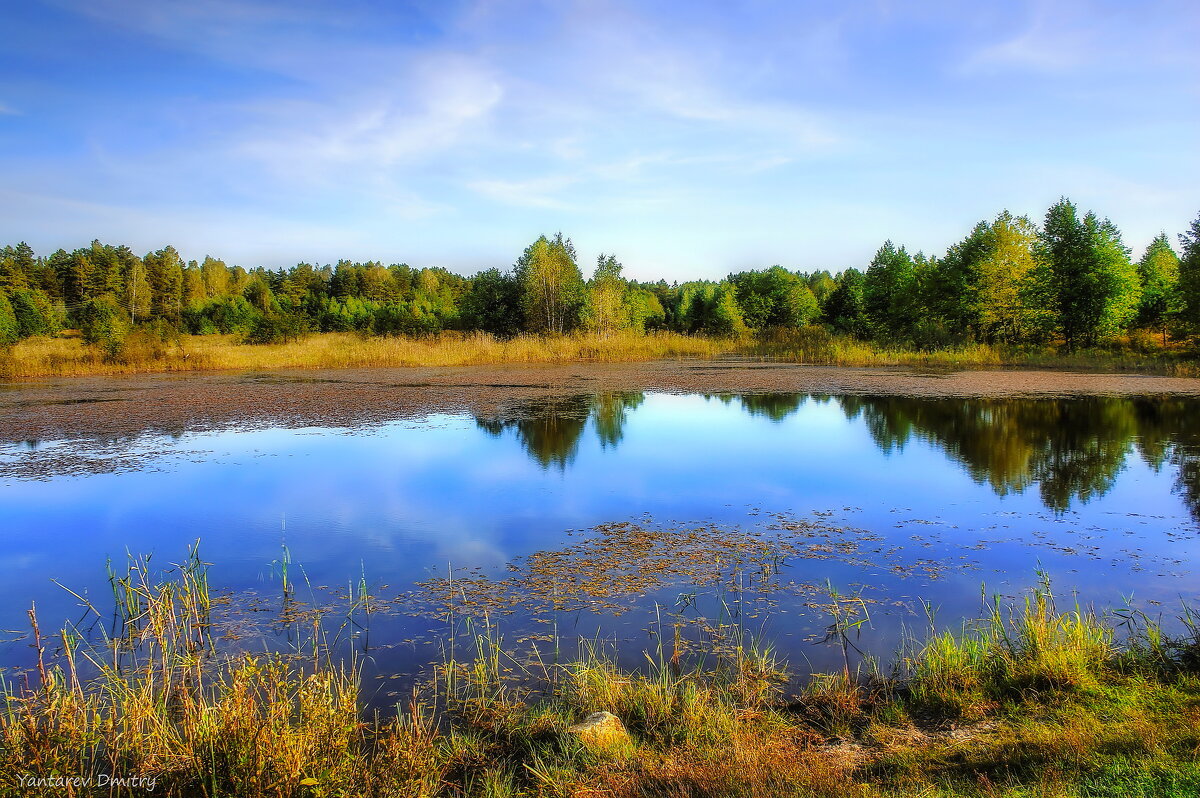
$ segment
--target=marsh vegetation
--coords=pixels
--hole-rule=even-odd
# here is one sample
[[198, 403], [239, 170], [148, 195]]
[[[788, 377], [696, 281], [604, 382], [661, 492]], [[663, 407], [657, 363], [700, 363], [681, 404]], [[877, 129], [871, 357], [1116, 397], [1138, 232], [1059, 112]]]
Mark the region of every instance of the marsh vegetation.
[[[154, 780], [154, 794], [181, 796], [644, 795], [779, 796], [1022, 795], [1190, 795], [1200, 786], [1200, 631], [1193, 611], [1185, 607], [1181, 634], [1168, 635], [1153, 618], [1131, 611], [1104, 616], [1077, 604], [1061, 608], [1045, 581], [1015, 603], [984, 599], [984, 613], [955, 632], [912, 635], [891, 662], [815, 675], [799, 694], [784, 694], [786, 663], [737, 620], [704, 629], [709, 645], [681, 652], [660, 627], [655, 654], [636, 672], [619, 669], [599, 640], [563, 658], [550, 656], [551, 645], [507, 646], [497, 624], [464, 625], [464, 646], [449, 650], [429, 680], [415, 688], [388, 716], [364, 715], [358, 666], [333, 658], [324, 638], [315, 633], [291, 654], [221, 657], [212, 630], [222, 607], [209, 596], [207, 566], [195, 551], [170, 572], [152, 572], [143, 559], [113, 578], [114, 609], [87, 607], [113, 624], [98, 640], [71, 624], [45, 638], [31, 610], [38, 667], [23, 683], [6, 685], [0, 725], [0, 776], [5, 794], [40, 794], [25, 787], [32, 773], [96, 780], [109, 773], [135, 773]], [[619, 745], [595, 746], [570, 733], [567, 726], [594, 711], [612, 712], [629, 732]], [[832, 637], [849, 635], [855, 612], [835, 591], [825, 606]], [[117, 788], [111, 794], [144, 794], [144, 790]]]

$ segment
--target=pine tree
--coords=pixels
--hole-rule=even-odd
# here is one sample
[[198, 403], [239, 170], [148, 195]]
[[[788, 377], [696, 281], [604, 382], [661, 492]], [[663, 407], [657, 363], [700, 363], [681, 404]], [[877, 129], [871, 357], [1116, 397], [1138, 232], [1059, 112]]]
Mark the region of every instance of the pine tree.
[[157, 251], [147, 254], [143, 259], [151, 293], [150, 312], [152, 316], [164, 319], [173, 324], [179, 324], [183, 307], [183, 262], [178, 252], [171, 245]]
[[889, 239], [877, 252], [864, 276], [863, 293], [866, 312], [878, 335], [885, 337], [904, 337], [910, 335], [918, 315], [915, 263], [903, 247], [897, 249]]
[[1180, 301], [1179, 317], [1189, 332], [1193, 333], [1200, 332], [1200, 214], [1191, 224], [1189, 230], [1179, 236], [1181, 247], [1178, 282]]
[[1159, 330], [1165, 346], [1168, 324], [1179, 311], [1179, 259], [1170, 244], [1164, 231], [1152, 241], [1138, 264], [1138, 273], [1143, 288], [1137, 318], [1138, 325]]
[[1136, 269], [1129, 260], [1129, 251], [1124, 245], [1116, 226], [1090, 212], [1081, 220], [1074, 204], [1062, 197], [1047, 213], [1037, 252], [1040, 262], [1039, 277], [1046, 283], [1044, 293], [1053, 304], [1058, 328], [1068, 349], [1095, 344], [1101, 336], [1112, 334], [1127, 326], [1137, 312], [1140, 290]]

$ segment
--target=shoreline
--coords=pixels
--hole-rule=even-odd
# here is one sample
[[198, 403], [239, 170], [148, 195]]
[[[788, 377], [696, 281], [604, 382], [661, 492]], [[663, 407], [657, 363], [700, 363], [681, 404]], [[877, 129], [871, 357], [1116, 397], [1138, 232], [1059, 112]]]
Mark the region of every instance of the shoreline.
[[[1197, 628], [1172, 638], [1149, 616], [1130, 615], [1127, 640], [1118, 640], [1121, 617], [1058, 609], [1048, 583], [962, 627], [910, 640], [888, 672], [860, 664], [820, 674], [797, 695], [781, 686], [788, 667], [736, 622], [701, 651], [669, 655], [660, 635], [658, 656], [636, 671], [618, 668], [609, 651], [596, 645], [565, 661], [524, 660], [489, 627], [473, 651], [435, 664], [435, 676], [396, 704], [397, 716], [364, 718], [360, 673], [330, 665], [327, 648], [304, 661], [283, 654], [262, 654], [209, 663], [194, 653], [211, 639], [206, 568], [194, 553], [168, 584], [138, 568], [133, 578], [148, 598], [138, 609], [153, 620], [125, 651], [151, 646], [163, 652], [125, 671], [111, 669], [95, 679], [80, 678], [70, 658], [38, 662], [40, 680], [0, 691], [10, 709], [0, 720], [0, 792], [11, 794], [48, 773], [84, 786], [111, 776], [114, 761], [142, 786], [180, 797], [212, 789], [223, 794], [321, 796], [325, 784], [356, 795], [475, 795], [479, 784], [501, 785], [488, 795], [863, 796], [1194, 795], [1200, 779], [1195, 746], [1200, 732]], [[848, 639], [854, 615], [831, 614], [840, 639]]]
[[586, 394], [639, 391], [684, 394], [794, 393], [899, 396], [931, 398], [1066, 398], [1092, 396], [1126, 397], [1145, 396], [1200, 397], [1200, 378], [1121, 373], [1001, 368], [954, 370], [907, 367], [815, 366], [744, 359], [683, 359], [617, 363], [516, 364], [496, 366], [402, 367], [119, 375], [98, 377], [56, 377], [0, 382], [0, 440], [9, 442], [126, 436], [147, 431], [183, 432], [238, 427], [358, 426], [438, 413], [468, 414], [503, 418], [521, 414], [520, 404]]

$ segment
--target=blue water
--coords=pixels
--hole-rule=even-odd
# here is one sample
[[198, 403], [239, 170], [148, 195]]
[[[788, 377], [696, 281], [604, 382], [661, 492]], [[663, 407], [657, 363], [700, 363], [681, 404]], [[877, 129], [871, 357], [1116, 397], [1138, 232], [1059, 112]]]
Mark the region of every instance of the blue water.
[[[503, 420], [441, 414], [357, 428], [243, 429], [140, 436], [120, 441], [79, 440], [0, 444], [0, 630], [0, 667], [29, 664], [26, 611], [35, 600], [43, 627], [54, 628], [83, 614], [79, 601], [56, 582], [100, 605], [112, 604], [104, 563], [123, 567], [128, 551], [167, 567], [199, 539], [214, 588], [242, 607], [257, 601], [248, 632], [226, 645], [249, 650], [287, 646], [293, 630], [276, 618], [285, 550], [296, 598], [313, 607], [364, 581], [388, 610], [341, 631], [366, 655], [371, 674], [416, 674], [438, 657], [448, 628], [413, 585], [431, 577], [477, 572], [500, 579], [531, 554], [585, 543], [596, 525], [625, 521], [656, 530], [714, 527], [730, 535], [758, 531], [783, 540], [851, 542], [853, 551], [826, 557], [784, 556], [776, 579], [789, 584], [754, 613], [742, 610], [800, 671], [833, 667], [841, 653], [812, 641], [828, 621], [812, 606], [828, 586], [872, 601], [859, 645], [887, 662], [906, 629], [929, 625], [921, 601], [933, 602], [937, 625], [954, 626], [980, 609], [981, 590], [1015, 596], [1047, 571], [1056, 591], [1105, 608], [1130, 600], [1149, 612], [1172, 616], [1180, 601], [1198, 598], [1200, 402], [1170, 399], [985, 400], [799, 396], [715, 397], [648, 393], [581, 397], [514, 408]], [[558, 636], [610, 639], [624, 661], [637, 664], [667, 612], [717, 614], [730, 603], [732, 575], [722, 584], [692, 584], [684, 577], [618, 599], [629, 612], [577, 608], [553, 614]], [[495, 621], [510, 641], [546, 627], [526, 605]], [[790, 538], [779, 519], [819, 524], [818, 537]], [[744, 584], [740, 598], [752, 603], [764, 597]]]

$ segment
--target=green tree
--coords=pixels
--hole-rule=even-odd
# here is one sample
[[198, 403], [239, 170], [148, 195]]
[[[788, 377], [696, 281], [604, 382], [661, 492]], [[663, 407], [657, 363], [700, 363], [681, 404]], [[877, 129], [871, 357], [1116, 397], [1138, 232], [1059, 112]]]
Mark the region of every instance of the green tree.
[[715, 284], [704, 282], [688, 282], [679, 287], [678, 298], [675, 309], [675, 327], [678, 332], [695, 333], [703, 329], [708, 318], [715, 300]]
[[666, 315], [665, 310], [657, 294], [643, 287], [637, 286], [629, 289], [625, 295], [625, 311], [631, 327], [639, 332], [662, 329], [666, 326]]
[[964, 239], [951, 247], [943, 258], [932, 262], [929, 277], [925, 284], [926, 306], [933, 315], [945, 322], [953, 332], [989, 342], [1000, 340], [1015, 341], [1027, 335], [1031, 323], [1024, 288], [1035, 267], [1033, 248], [1037, 241], [1036, 230], [1026, 217], [1013, 217], [1006, 209], [991, 222], [980, 221]]
[[38, 269], [38, 263], [32, 248], [24, 241], [15, 246], [6, 246], [0, 250], [0, 291], [7, 291], [11, 292], [25, 288], [33, 284], [35, 275]]
[[80, 327], [84, 339], [87, 343], [99, 345], [109, 357], [117, 357], [121, 352], [131, 328], [126, 310], [118, 305], [109, 294], [88, 300], [79, 311]]
[[1013, 217], [1006, 209], [990, 224], [986, 254], [979, 263], [977, 289], [979, 337], [987, 341], [1001, 340], [1018, 341], [1030, 333], [1032, 322], [1031, 309], [1026, 301], [1025, 288], [1035, 271], [1034, 249], [1038, 240], [1036, 228], [1027, 217]]
[[826, 270], [822, 270], [809, 275], [806, 280], [808, 286], [814, 295], [820, 307], [824, 307], [829, 297], [837, 288], [838, 284], [831, 274]]
[[199, 264], [194, 260], [188, 262], [183, 269], [182, 294], [182, 307], [200, 306], [207, 298], [201, 270]]
[[126, 261], [133, 256], [127, 247], [118, 248], [103, 244], [98, 240], [93, 240], [89, 249], [84, 251], [83, 256], [87, 264], [87, 275], [86, 290], [89, 297], [108, 295], [115, 297], [120, 296], [123, 288]]
[[38, 335], [53, 335], [61, 329], [62, 322], [56, 308], [45, 292], [39, 290], [23, 289], [12, 293], [10, 300], [17, 322], [18, 336], [22, 338]]
[[9, 300], [4, 293], [0, 293], [0, 346], [7, 347], [15, 343], [20, 338], [17, 318]]
[[571, 241], [558, 232], [552, 241], [542, 236], [527, 248], [515, 265], [515, 272], [522, 289], [522, 303], [526, 328], [533, 332], [561, 334], [571, 330], [577, 322], [584, 296], [584, 284]]
[[465, 322], [469, 327], [481, 330], [503, 338], [510, 338], [518, 334], [522, 327], [522, 317], [520, 284], [514, 275], [492, 268], [478, 273], [472, 280], [468, 291], [463, 299], [461, 311]]
[[47, 258], [47, 267], [53, 271], [56, 283], [61, 287], [63, 301], [70, 306], [77, 306], [85, 300], [85, 275], [83, 266], [77, 252], [69, 253], [63, 249], [58, 249]]
[[1047, 213], [1037, 250], [1039, 263], [1038, 278], [1045, 284], [1043, 293], [1053, 305], [1057, 326], [1068, 349], [1095, 344], [1101, 336], [1117, 331], [1131, 320], [1137, 310], [1140, 293], [1136, 269], [1129, 260], [1129, 252], [1121, 240], [1119, 232], [1108, 220], [1101, 221], [1092, 212], [1080, 220], [1074, 204], [1062, 197]]
[[729, 280], [735, 289], [737, 302], [747, 326], [756, 329], [774, 326], [805, 326], [819, 315], [819, 306], [815, 296], [801, 276], [776, 265], [762, 271], [749, 271], [730, 276]]
[[244, 297], [240, 295], [222, 297], [212, 300], [205, 308], [203, 312], [211, 319], [213, 325], [219, 332], [224, 334], [243, 333], [249, 330], [261, 313]]
[[598, 258], [597, 266], [587, 290], [587, 296], [584, 314], [589, 328], [604, 336], [608, 336], [617, 331], [629, 327], [629, 317], [625, 297], [627, 288], [626, 281], [621, 277], [622, 266], [613, 255], [602, 254]]
[[866, 313], [878, 335], [896, 338], [910, 336], [919, 314], [917, 302], [918, 290], [915, 263], [903, 247], [897, 249], [889, 239], [876, 253], [864, 277], [863, 292]]
[[145, 266], [151, 295], [150, 312], [152, 316], [163, 319], [173, 324], [179, 324], [183, 308], [183, 260], [177, 251], [170, 245], [159, 250], [145, 255], [142, 260]]
[[870, 324], [867, 316], [864, 295], [864, 276], [858, 269], [848, 268], [840, 276], [837, 287], [830, 295], [824, 309], [824, 318], [836, 331], [850, 334], [860, 338], [868, 336], [870, 332]]
[[143, 321], [149, 318], [151, 314], [152, 289], [145, 264], [142, 259], [135, 256], [129, 261], [122, 296], [122, 303], [128, 310], [132, 321]]
[[1142, 288], [1137, 267], [1131, 260], [1131, 249], [1124, 244], [1119, 229], [1108, 219], [1101, 220], [1093, 213], [1089, 213], [1085, 219], [1105, 298], [1098, 329], [1098, 336], [1111, 336], [1127, 330], [1136, 319], [1141, 300]]
[[255, 309], [264, 314], [278, 312], [281, 308], [273, 292], [268, 279], [260, 272], [256, 272], [249, 278], [243, 291], [243, 296]]
[[924, 304], [932, 315], [960, 334], [979, 333], [982, 304], [980, 296], [981, 266], [991, 247], [991, 225], [981, 220], [963, 240], [951, 246], [943, 257], [930, 267], [924, 286]]
[[199, 267], [203, 284], [205, 297], [211, 299], [227, 295], [231, 293], [230, 285], [231, 279], [230, 273], [225, 263], [210, 256], [206, 256]]
[[1189, 230], [1179, 236], [1181, 247], [1178, 284], [1180, 299], [1179, 317], [1188, 331], [1194, 334], [1200, 330], [1200, 214], [1191, 224]]
[[253, 322], [244, 340], [247, 344], [271, 344], [293, 342], [302, 339], [309, 331], [308, 321], [302, 314], [278, 312], [258, 316]]
[[1170, 244], [1165, 232], [1161, 232], [1150, 244], [1138, 264], [1138, 273], [1143, 288], [1137, 319], [1139, 325], [1155, 329], [1161, 333], [1164, 345], [1166, 344], [1168, 324], [1179, 311], [1179, 259]]
[[748, 328], [744, 321], [741, 310], [737, 302], [734, 288], [729, 283], [722, 283], [716, 291], [711, 312], [704, 327], [706, 331], [716, 335], [727, 337], [738, 337], [748, 332]]

